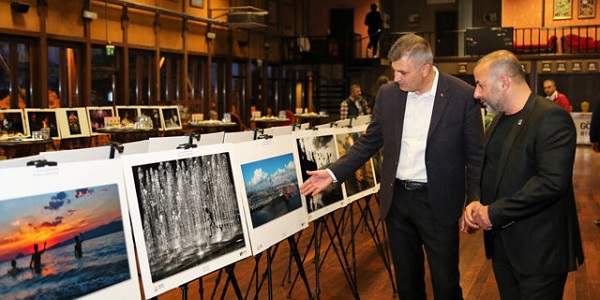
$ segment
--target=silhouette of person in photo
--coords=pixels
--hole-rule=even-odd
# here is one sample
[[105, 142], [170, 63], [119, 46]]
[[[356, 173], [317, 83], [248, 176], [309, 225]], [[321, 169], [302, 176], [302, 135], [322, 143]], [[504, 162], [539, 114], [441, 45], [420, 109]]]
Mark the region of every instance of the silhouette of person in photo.
[[[378, 48], [378, 44], [382, 29], [383, 29], [383, 21], [380, 12], [377, 11], [377, 4], [373, 3], [370, 7], [371, 7], [371, 11], [366, 15], [364, 24], [368, 27], [369, 42], [367, 46], [367, 57], [376, 57]], [[369, 53], [372, 47], [372, 55]]]
[[40, 274], [41, 274], [42, 270], [41, 255], [45, 252], [46, 248], [46, 242], [44, 242], [44, 248], [42, 251], [38, 251], [38, 245], [37, 243], [33, 245], [34, 251], [34, 252], [31, 256], [30, 269], [33, 269], [35, 273]]
[[22, 270], [22, 268], [18, 268], [17, 265], [16, 260], [12, 258], [11, 263], [12, 268], [7, 271], [8, 274], [14, 277], [16, 277]]
[[84, 238], [82, 234], [80, 232], [78, 236], [77, 234], [74, 238], [75, 242], [74, 249], [74, 253], [76, 258], [82, 258], [83, 255], [82, 250], [82, 243], [84, 240]]

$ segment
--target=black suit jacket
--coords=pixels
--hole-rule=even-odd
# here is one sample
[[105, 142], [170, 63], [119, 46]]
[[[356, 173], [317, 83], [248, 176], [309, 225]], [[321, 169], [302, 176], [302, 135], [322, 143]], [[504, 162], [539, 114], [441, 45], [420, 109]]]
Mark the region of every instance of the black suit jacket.
[[[461, 216], [465, 203], [465, 194], [469, 201], [479, 199], [479, 182], [483, 144], [483, 126], [479, 102], [473, 98], [473, 88], [463, 81], [444, 73], [440, 73], [427, 140], [426, 153], [426, 163], [429, 197], [432, 202], [433, 212], [440, 223], [447, 225], [457, 221]], [[407, 97], [407, 93], [400, 89], [397, 83], [388, 83], [380, 88], [377, 95], [373, 118], [365, 133], [346, 154], [329, 167], [340, 183], [353, 174], [355, 170], [375, 154], [379, 148], [383, 146], [383, 160], [381, 173], [380, 198], [381, 219], [385, 219], [389, 211], [393, 198], [396, 171], [398, 167]]]
[[[487, 164], [487, 159], [497, 159], [494, 178], [482, 177], [482, 195], [493, 195], [488, 199], [482, 199], [482, 204], [489, 205], [488, 213], [494, 229], [484, 233], [487, 257], [493, 257], [492, 242], [500, 242], [510, 262], [519, 273], [532, 275], [553, 274], [575, 270], [577, 266], [576, 261], [583, 262], [583, 254], [573, 189], [572, 176], [576, 145], [576, 130], [570, 114], [556, 104], [532, 93], [523, 109], [523, 113], [504, 140], [500, 158], [484, 158], [483, 169]], [[495, 127], [502, 115], [498, 115], [493, 120], [488, 138], [494, 135]]]

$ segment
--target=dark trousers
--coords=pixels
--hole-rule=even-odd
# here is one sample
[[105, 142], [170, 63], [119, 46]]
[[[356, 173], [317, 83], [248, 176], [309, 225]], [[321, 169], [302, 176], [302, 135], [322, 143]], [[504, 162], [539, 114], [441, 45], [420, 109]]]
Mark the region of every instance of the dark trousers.
[[[568, 273], [541, 275], [526, 275], [518, 273], [510, 264], [506, 256], [506, 253], [501, 244], [500, 238], [496, 235], [493, 242], [493, 255], [492, 264], [498, 287], [501, 299], [508, 300], [517, 300], [521, 299], [534, 300], [558, 300], [562, 299], [565, 285]], [[532, 252], [536, 249], [530, 249]]]
[[425, 291], [425, 283], [424, 258], [423, 245], [427, 254], [435, 299], [462, 299], [462, 290], [460, 286], [460, 278], [458, 265], [459, 235], [458, 222], [449, 226], [439, 225], [433, 214], [427, 191], [426, 189], [411, 191], [405, 190], [402, 185], [396, 184], [392, 206], [386, 220], [390, 244], [400, 299], [427, 299]]

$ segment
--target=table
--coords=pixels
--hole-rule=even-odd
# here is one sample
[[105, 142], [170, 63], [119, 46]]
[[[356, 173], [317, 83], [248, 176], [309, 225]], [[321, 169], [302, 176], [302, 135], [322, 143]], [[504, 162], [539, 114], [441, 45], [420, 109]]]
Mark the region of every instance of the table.
[[103, 133], [112, 135], [110, 139], [121, 143], [125, 143], [143, 140], [149, 139], [151, 137], [158, 137], [159, 133], [158, 129], [144, 129], [129, 127], [110, 127], [106, 128], [100, 128], [96, 129], [96, 133]]
[[48, 146], [52, 146], [54, 149], [54, 141], [51, 139], [40, 139], [20, 138], [18, 139], [14, 139], [0, 140], [0, 148], [2, 148], [7, 159], [30, 156], [39, 154], [40, 152], [44, 152], [48, 150]]
[[237, 131], [232, 129], [239, 128], [239, 124], [234, 122], [225, 122], [217, 120], [205, 120], [207, 121], [193, 122], [189, 122], [185, 126], [194, 128], [199, 129], [199, 133], [208, 133], [222, 131]]
[[286, 123], [289, 123], [291, 120], [287, 118], [269, 117], [263, 117], [259, 118], [254, 118], [249, 121], [254, 122], [257, 128], [269, 128], [275, 126], [282, 125]]
[[312, 128], [316, 125], [322, 124], [323, 120], [329, 119], [329, 115], [323, 114], [319, 114], [312, 112], [314, 113], [309, 113], [295, 114], [296, 121], [299, 125], [300, 124], [304, 122], [308, 122], [310, 127], [311, 128]]

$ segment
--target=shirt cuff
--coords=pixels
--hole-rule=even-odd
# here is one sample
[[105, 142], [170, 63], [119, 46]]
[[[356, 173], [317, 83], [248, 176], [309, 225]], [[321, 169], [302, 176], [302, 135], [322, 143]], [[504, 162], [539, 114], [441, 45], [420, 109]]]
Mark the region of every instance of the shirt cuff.
[[338, 181], [334, 173], [328, 168], [326, 170], [330, 175], [332, 178], [334, 183], [337, 183]]

